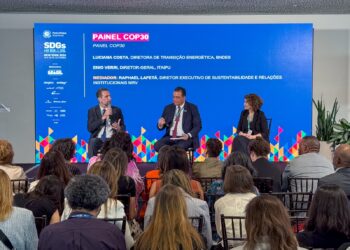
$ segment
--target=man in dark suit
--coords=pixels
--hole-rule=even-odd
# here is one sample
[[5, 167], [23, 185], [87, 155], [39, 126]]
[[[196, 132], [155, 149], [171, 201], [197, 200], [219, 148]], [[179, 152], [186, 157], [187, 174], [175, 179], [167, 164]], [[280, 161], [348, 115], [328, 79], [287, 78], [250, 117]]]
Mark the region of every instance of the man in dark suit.
[[154, 148], [158, 152], [161, 147], [165, 145], [177, 145], [186, 150], [190, 147], [197, 148], [199, 147], [199, 142], [198, 135], [202, 127], [200, 115], [197, 106], [186, 101], [186, 90], [181, 87], [176, 87], [173, 93], [173, 104], [167, 105], [164, 109], [161, 117], [158, 121], [157, 128], [160, 130], [166, 129], [166, 133], [160, 140], [155, 143]]
[[346, 144], [342, 144], [335, 150], [333, 160], [333, 164], [335, 169], [335, 173], [328, 175], [324, 177], [319, 180], [318, 186], [321, 186], [325, 184], [335, 184], [341, 187], [349, 198], [350, 198], [350, 145]]
[[124, 131], [125, 127], [123, 115], [121, 109], [115, 106], [111, 106], [111, 98], [109, 90], [105, 88], [101, 88], [95, 93], [99, 103], [97, 106], [93, 107], [88, 110], [88, 122], [87, 126], [90, 133], [89, 148], [89, 157], [96, 155], [97, 151], [102, 145], [102, 143], [108, 139], [112, 136], [114, 130], [120, 130]]

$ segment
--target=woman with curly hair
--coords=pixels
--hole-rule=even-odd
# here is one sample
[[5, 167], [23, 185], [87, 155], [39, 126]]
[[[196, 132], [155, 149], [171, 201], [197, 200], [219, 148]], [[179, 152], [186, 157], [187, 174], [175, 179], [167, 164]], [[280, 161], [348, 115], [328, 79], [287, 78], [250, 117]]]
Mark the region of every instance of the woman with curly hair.
[[239, 135], [235, 137], [233, 144], [232, 151], [241, 151], [249, 155], [248, 150], [248, 145], [250, 140], [258, 138], [256, 137], [261, 137], [268, 141], [269, 141], [269, 131], [267, 121], [264, 112], [260, 110], [263, 104], [263, 100], [258, 95], [254, 94], [249, 94], [244, 97], [244, 109], [241, 113], [238, 126], [237, 127], [237, 133]]

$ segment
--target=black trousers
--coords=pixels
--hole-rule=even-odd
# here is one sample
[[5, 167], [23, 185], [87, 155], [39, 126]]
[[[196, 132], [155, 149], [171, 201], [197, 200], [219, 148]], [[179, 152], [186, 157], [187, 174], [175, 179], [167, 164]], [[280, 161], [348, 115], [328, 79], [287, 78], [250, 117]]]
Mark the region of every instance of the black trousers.
[[170, 140], [171, 137], [169, 136], [165, 136], [159, 140], [155, 143], [154, 148], [157, 152], [161, 149], [160, 148], [164, 146], [164, 145], [168, 145], [173, 146], [171, 145], [176, 145], [186, 150], [191, 147], [193, 147], [193, 138], [189, 138], [188, 140]]

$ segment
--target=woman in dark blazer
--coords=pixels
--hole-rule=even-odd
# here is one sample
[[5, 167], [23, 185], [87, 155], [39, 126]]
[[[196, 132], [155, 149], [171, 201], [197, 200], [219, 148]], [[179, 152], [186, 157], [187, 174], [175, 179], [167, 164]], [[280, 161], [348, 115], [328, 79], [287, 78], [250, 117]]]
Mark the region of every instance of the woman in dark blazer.
[[232, 151], [240, 151], [245, 153], [249, 156], [248, 149], [248, 145], [251, 140], [260, 137], [264, 138], [265, 140], [269, 142], [269, 131], [266, 118], [264, 112], [260, 110], [263, 103], [263, 101], [260, 97], [255, 94], [249, 94], [244, 97], [244, 109], [241, 113], [239, 123], [237, 127], [237, 132], [238, 136], [235, 137], [233, 142]]

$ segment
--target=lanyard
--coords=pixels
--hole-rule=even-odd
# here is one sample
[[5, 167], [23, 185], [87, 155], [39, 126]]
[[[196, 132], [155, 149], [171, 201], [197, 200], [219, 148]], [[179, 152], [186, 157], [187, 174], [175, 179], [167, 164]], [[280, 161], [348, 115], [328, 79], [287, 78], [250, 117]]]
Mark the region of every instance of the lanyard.
[[77, 218], [90, 219], [94, 218], [94, 216], [90, 214], [84, 213], [78, 213], [76, 214], [70, 215], [68, 219]]

